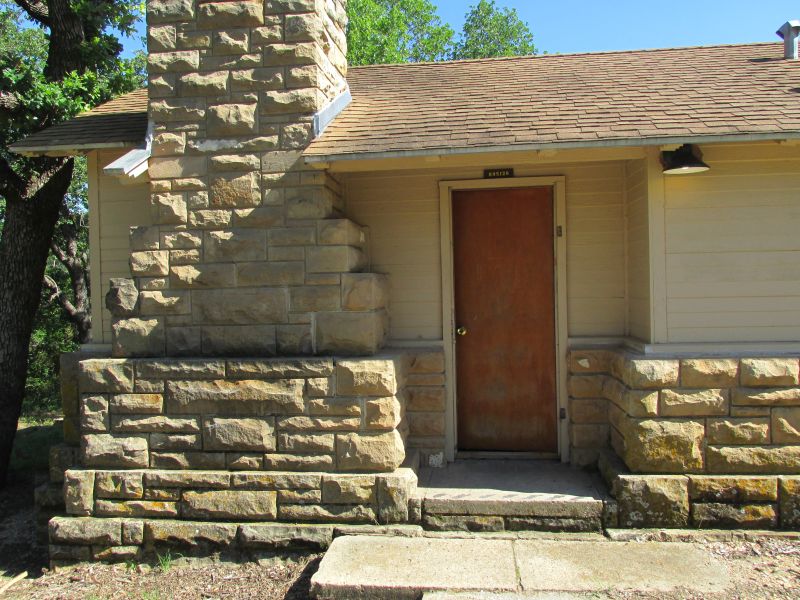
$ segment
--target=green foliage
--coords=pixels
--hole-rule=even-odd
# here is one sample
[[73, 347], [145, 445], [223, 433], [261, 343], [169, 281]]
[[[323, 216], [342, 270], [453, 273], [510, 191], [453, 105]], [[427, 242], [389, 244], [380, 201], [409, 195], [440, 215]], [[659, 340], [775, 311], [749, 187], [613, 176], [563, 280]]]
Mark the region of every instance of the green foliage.
[[349, 25], [347, 34], [348, 48], [348, 60], [351, 65], [381, 64], [445, 60], [449, 52], [455, 32], [437, 16], [435, 5], [428, 0], [350, 0], [348, 4]]
[[22, 422], [15, 437], [10, 466], [12, 470], [28, 473], [46, 471], [49, 467], [49, 456], [45, 449], [63, 442], [63, 427], [60, 423], [56, 424], [51, 421], [42, 422], [35, 420], [31, 422]]
[[494, 0], [481, 0], [469, 9], [463, 29], [457, 39], [450, 25], [442, 22], [437, 14], [435, 5], [429, 0], [349, 0], [348, 7], [349, 24], [347, 34], [349, 64], [354, 65], [383, 64], [409, 62], [423, 62], [535, 54], [536, 50], [530, 28], [519, 17], [516, 10], [497, 7]]
[[172, 555], [169, 549], [163, 554], [157, 552], [156, 555], [157, 561], [160, 569], [163, 573], [167, 573], [172, 567], [173, 563], [176, 558], [180, 558], [180, 555], [172, 556]]
[[497, 7], [494, 0], [479, 0], [477, 5], [471, 6], [466, 18], [461, 36], [451, 52], [451, 59], [474, 59], [492, 57], [517, 56], [537, 54], [533, 40], [533, 36], [527, 24], [520, 19], [515, 9]]

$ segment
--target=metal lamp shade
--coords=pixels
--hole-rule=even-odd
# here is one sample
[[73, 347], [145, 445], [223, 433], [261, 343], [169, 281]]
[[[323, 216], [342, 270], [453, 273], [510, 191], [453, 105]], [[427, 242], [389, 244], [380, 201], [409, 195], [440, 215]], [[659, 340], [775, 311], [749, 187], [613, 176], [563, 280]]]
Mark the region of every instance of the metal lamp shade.
[[662, 152], [661, 157], [663, 168], [663, 173], [670, 175], [699, 173], [707, 171], [711, 168], [702, 160], [702, 154], [698, 148], [690, 144], [685, 144], [674, 151], [666, 151]]

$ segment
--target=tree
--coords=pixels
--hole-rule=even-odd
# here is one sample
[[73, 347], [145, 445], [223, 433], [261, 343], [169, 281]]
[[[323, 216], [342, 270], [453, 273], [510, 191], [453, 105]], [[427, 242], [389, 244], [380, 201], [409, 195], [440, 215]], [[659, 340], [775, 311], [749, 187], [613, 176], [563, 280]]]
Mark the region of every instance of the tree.
[[350, 65], [380, 64], [445, 60], [450, 51], [454, 33], [450, 26], [443, 23], [436, 13], [436, 7], [428, 0], [349, 0], [348, 7], [349, 24], [347, 33], [348, 51], [348, 61]]
[[61, 157], [20, 157], [9, 152], [8, 147], [13, 142], [141, 85], [140, 61], [120, 60], [121, 45], [116, 34], [131, 35], [140, 11], [139, 0], [1, 0], [0, 6], [0, 189], [2, 228], [0, 235], [0, 487], [6, 483], [9, 460], [22, 404], [29, 365], [28, 351], [42, 292], [42, 282], [57, 223], [65, 214], [65, 198], [72, 180], [74, 160]]
[[466, 18], [460, 38], [454, 45], [451, 55], [451, 59], [473, 59], [494, 57], [532, 55], [537, 53], [533, 40], [533, 36], [527, 24], [520, 19], [515, 9], [497, 7], [494, 0], [479, 0], [477, 5], [471, 6]]

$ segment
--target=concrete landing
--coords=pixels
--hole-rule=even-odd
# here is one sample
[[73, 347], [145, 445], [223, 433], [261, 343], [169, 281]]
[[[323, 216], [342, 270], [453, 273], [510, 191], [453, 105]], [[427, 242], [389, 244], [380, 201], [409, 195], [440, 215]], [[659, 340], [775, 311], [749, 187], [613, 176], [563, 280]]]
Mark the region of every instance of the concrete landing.
[[[449, 524], [456, 528], [479, 529], [478, 524], [491, 530], [505, 529], [522, 530], [527, 529], [596, 531], [601, 529], [604, 504], [599, 478], [556, 461], [532, 460], [458, 460], [442, 469], [421, 469], [419, 476], [418, 496], [422, 504], [423, 522], [428, 528], [443, 529]], [[465, 516], [495, 517], [495, 521], [458, 518]]]
[[452, 594], [461, 593], [464, 600], [516, 593], [532, 598], [559, 598], [559, 593], [572, 594], [626, 590], [653, 593], [681, 590], [690, 595], [724, 591], [729, 583], [726, 567], [701, 549], [687, 544], [658, 542], [640, 543], [508, 540], [441, 538], [405, 538], [354, 536], [337, 538], [327, 552], [311, 582], [312, 597], [322, 600], [415, 599], [422, 595], [437, 592]]

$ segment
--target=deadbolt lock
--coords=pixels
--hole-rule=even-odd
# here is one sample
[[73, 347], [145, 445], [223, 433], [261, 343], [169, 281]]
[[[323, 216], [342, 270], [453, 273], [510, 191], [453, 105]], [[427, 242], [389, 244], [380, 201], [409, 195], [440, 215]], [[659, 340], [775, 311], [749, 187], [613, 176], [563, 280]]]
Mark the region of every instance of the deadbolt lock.
[[458, 327], [456, 331], [459, 336], [463, 336], [467, 335], [467, 328], [463, 326], [459, 327]]

